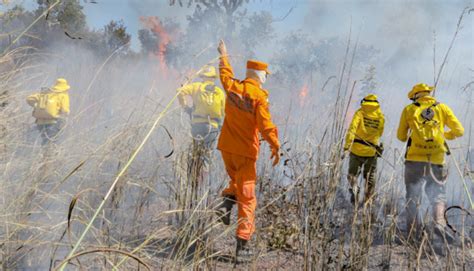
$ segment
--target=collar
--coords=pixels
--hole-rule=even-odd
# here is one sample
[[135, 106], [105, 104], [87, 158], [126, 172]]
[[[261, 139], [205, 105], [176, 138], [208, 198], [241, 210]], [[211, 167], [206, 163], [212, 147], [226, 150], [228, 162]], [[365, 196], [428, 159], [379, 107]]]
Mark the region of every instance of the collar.
[[436, 102], [436, 99], [434, 97], [427, 95], [429, 96], [423, 96], [415, 100], [415, 102], [427, 103], [431, 103], [432, 101], [432, 103]]
[[268, 90], [267, 90], [263, 88], [262, 87], [259, 81], [255, 79], [251, 78], [247, 78], [243, 81], [241, 82], [246, 83], [248, 83], [257, 87], [266, 95], [268, 96], [269, 93]]
[[243, 82], [249, 83], [260, 88], [261, 88], [261, 86], [260, 82], [259, 82], [256, 80], [252, 78], [246, 78]]

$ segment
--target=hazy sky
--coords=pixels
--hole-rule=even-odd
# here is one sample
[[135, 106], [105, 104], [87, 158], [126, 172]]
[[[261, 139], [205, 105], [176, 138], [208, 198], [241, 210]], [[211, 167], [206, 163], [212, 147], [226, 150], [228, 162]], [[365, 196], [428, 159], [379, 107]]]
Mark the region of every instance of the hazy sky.
[[[439, 42], [448, 42], [463, 7], [474, 6], [474, 0], [251, 0], [247, 7], [249, 13], [264, 10], [271, 12], [276, 20], [281, 19], [291, 10], [290, 14], [282, 21], [274, 25], [279, 33], [302, 29], [308, 32], [316, 38], [321, 38], [342, 35], [346, 35], [352, 22], [354, 32], [360, 32], [362, 40], [369, 41], [375, 45], [391, 45], [387, 49], [394, 50], [402, 43], [409, 46], [420, 41], [420, 36], [432, 42], [433, 38], [433, 31], [437, 32]], [[97, 4], [90, 3], [90, 0], [82, 1], [89, 26], [93, 28], [101, 28], [112, 20], [123, 20], [132, 36], [132, 48], [139, 49], [139, 43], [137, 37], [137, 31], [141, 28], [139, 16], [157, 16], [161, 18], [172, 18], [181, 23], [183, 28], [186, 23], [186, 15], [192, 12], [192, 8], [179, 7], [179, 5], [169, 6], [169, 0], [95, 0]], [[466, 21], [467, 30], [463, 30], [468, 41], [473, 39], [474, 16], [469, 16]], [[10, 7], [16, 4], [22, 4], [30, 9], [36, 7], [36, 0], [10, 0]], [[395, 38], [395, 43], [387, 44], [387, 40]]]
[[[183, 26], [186, 22], [186, 15], [190, 14], [193, 10], [192, 8], [179, 7], [179, 5], [173, 6], [169, 6], [169, 0], [97, 0], [100, 4], [85, 4], [85, 12], [88, 17], [89, 22], [92, 27], [99, 28], [106, 24], [111, 20], [123, 19], [133, 37], [133, 48], [137, 48], [138, 39], [136, 34], [140, 27], [139, 16], [157, 16], [161, 18], [174, 18]], [[284, 23], [280, 23], [278, 26], [280, 30], [287, 29], [303, 24], [303, 14], [308, 1], [294, 0], [262, 1], [253, 1], [248, 7], [248, 12], [253, 12], [261, 10], [266, 10], [270, 12], [277, 18], [282, 18], [294, 6], [292, 13], [285, 19]]]
[[[140, 16], [157, 16], [161, 18], [173, 18], [179, 22], [182, 26], [186, 24], [186, 15], [190, 14], [193, 10], [192, 8], [180, 7], [179, 5], [173, 6], [169, 6], [169, 0], [95, 0], [96, 5], [89, 0], [82, 1], [89, 26], [96, 29], [101, 28], [112, 20], [118, 20], [122, 19], [127, 27], [128, 31], [132, 36], [132, 48], [139, 49], [139, 42], [137, 37], [137, 33], [141, 26], [139, 19]], [[284, 31], [303, 26], [304, 20], [304, 15], [311, 1], [299, 0], [257, 0], [250, 3], [247, 7], [249, 12], [254, 12], [264, 10], [271, 12], [276, 19], [283, 18], [291, 8], [292, 12], [281, 22], [277, 23], [278, 31]], [[9, 0], [9, 8], [16, 4], [21, 4], [29, 9], [37, 7], [36, 0]], [[6, 8], [0, 6], [0, 11]]]

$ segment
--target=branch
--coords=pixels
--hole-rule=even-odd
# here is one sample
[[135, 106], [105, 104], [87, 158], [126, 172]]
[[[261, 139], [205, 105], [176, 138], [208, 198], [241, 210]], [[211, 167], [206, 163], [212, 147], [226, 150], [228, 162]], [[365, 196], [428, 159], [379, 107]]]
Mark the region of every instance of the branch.
[[143, 265], [147, 270], [151, 271], [151, 267], [138, 257], [132, 254], [125, 251], [120, 250], [111, 248], [98, 248], [96, 249], [89, 250], [81, 252], [80, 252], [69, 257], [61, 262], [54, 270], [55, 271], [59, 270], [63, 265], [65, 265], [71, 260], [78, 257], [88, 254], [104, 252], [111, 252], [125, 255], [135, 260], [139, 263]]
[[294, 5], [293, 7], [291, 7], [287, 13], [281, 18], [276, 20], [272, 20], [272, 22], [280, 22], [286, 19], [293, 10], [295, 7]]

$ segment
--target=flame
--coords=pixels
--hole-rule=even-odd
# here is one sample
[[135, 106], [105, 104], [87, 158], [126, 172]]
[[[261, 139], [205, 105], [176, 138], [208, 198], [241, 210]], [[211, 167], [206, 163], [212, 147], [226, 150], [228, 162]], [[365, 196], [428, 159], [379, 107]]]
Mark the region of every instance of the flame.
[[307, 83], [305, 83], [301, 89], [299, 93], [300, 106], [301, 105], [303, 105], [305, 101], [308, 94], [309, 90]]
[[168, 70], [165, 58], [166, 47], [171, 41], [171, 35], [166, 31], [158, 17], [154, 16], [150, 16], [148, 17], [140, 17], [141, 23], [147, 28], [152, 31], [152, 32], [158, 39], [157, 50], [156, 54], [159, 59], [161, 69], [165, 74]]

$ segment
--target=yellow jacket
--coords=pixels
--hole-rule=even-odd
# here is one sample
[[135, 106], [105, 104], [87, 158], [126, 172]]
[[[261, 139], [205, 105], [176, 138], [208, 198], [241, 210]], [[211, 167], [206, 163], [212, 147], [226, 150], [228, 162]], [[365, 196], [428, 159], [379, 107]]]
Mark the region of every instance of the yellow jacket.
[[376, 154], [376, 150], [374, 147], [354, 141], [360, 140], [373, 145], [378, 145], [384, 130], [385, 119], [379, 105], [375, 105], [371, 104], [362, 104], [361, 108], [355, 113], [346, 135], [344, 150], [350, 150], [355, 155], [363, 157], [374, 157]]
[[186, 106], [185, 96], [191, 96], [193, 103], [192, 123], [206, 123], [210, 122], [211, 125], [217, 128], [224, 118], [225, 102], [225, 96], [223, 90], [215, 85], [213, 81], [206, 81], [202, 82], [197, 82], [186, 85], [177, 90], [179, 93], [178, 98], [181, 105]]
[[[67, 91], [51, 91], [47, 92], [36, 93], [31, 95], [27, 97], [26, 101], [30, 106], [34, 107], [33, 115], [36, 119], [36, 124], [52, 124], [56, 123], [56, 120], [62, 116], [69, 114], [70, 108], [69, 95]], [[48, 117], [42, 116], [40, 117], [35, 113], [38, 107], [38, 103], [39, 103], [43, 95], [47, 95], [47, 111], [52, 116]]]
[[[463, 135], [464, 133], [464, 128], [452, 111], [446, 104], [437, 104], [436, 106], [430, 107], [435, 111], [435, 115], [439, 122], [439, 128], [445, 139], [452, 140]], [[415, 124], [415, 112], [419, 106], [415, 103], [433, 105], [437, 103], [434, 97], [429, 96], [425, 96], [418, 99], [416, 102], [405, 107], [401, 115], [400, 121], [397, 134], [397, 137], [400, 141], [405, 142], [409, 139]], [[436, 164], [443, 165], [444, 163], [446, 149], [443, 145], [441, 149], [442, 150], [428, 155], [420, 152], [423, 151], [416, 146], [423, 146], [424, 142], [417, 142], [412, 138], [411, 146], [408, 148], [406, 160], [410, 161], [429, 162]], [[444, 126], [450, 127], [450, 131], [444, 131]]]

